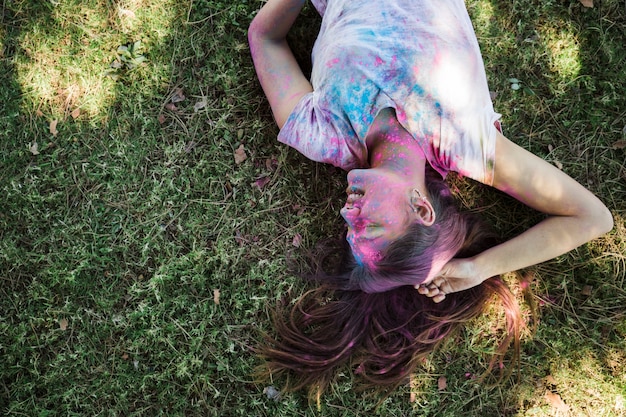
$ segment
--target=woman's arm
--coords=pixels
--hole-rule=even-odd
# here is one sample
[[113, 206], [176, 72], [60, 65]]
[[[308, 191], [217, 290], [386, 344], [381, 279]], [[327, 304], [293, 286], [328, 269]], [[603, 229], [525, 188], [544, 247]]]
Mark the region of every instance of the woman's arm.
[[518, 236], [468, 259], [453, 259], [430, 284], [418, 288], [420, 292], [431, 297], [437, 302], [443, 300], [446, 294], [475, 286], [489, 277], [516, 270], [554, 258], [610, 231], [613, 227], [612, 215], [605, 205], [588, 190], [560, 170], [510, 141], [498, 132], [496, 147], [496, 157], [494, 186], [531, 207], [550, 216]]
[[251, 22], [248, 33], [248, 39], [256, 72], [262, 87], [267, 97], [279, 128], [283, 126], [291, 112], [303, 95], [312, 91], [312, 86], [304, 76], [287, 43], [286, 36], [303, 6], [305, 0], [269, 0]]

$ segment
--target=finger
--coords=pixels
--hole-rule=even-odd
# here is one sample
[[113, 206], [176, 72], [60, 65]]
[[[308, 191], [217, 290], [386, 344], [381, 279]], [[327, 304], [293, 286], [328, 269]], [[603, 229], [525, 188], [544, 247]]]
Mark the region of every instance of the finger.
[[445, 293], [441, 292], [440, 293], [433, 297], [432, 299], [435, 303], [439, 303], [445, 299]]
[[418, 293], [424, 295], [428, 294], [429, 291], [427, 287], [423, 285], [418, 285], [414, 287], [417, 289]]
[[428, 284], [426, 287], [427, 293], [426, 295], [430, 297], [432, 297], [438, 293], [438, 288], [435, 286], [431, 284]]
[[445, 277], [444, 277], [438, 276], [440, 277], [436, 277], [431, 283], [438, 287], [440, 287], [445, 284], [447, 283], [447, 281]]
[[416, 287], [419, 294], [424, 295], [428, 297], [432, 297], [435, 295], [436, 295], [433, 291], [433, 290], [423, 285], [421, 285]]
[[428, 291], [425, 295], [432, 298], [433, 297], [434, 297], [441, 293], [440, 289], [434, 286], [430, 286], [426, 289], [428, 289]]
[[439, 290], [444, 292], [446, 293], [453, 292], [451, 287], [449, 284], [447, 279], [443, 278], [432, 281], [434, 285], [436, 285]]

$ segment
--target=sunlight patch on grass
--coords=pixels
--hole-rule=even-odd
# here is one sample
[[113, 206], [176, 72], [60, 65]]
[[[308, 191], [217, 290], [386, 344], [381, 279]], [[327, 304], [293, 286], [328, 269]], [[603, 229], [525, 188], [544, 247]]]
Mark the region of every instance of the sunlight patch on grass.
[[541, 38], [544, 41], [546, 49], [549, 54], [549, 68], [556, 77], [557, 84], [566, 84], [572, 81], [579, 75], [582, 65], [579, 53], [580, 46], [576, 35], [569, 29], [565, 29], [557, 30], [553, 28], [549, 28], [542, 33]]
[[4, 28], [0, 27], [0, 59], [3, 59], [5, 55], [5, 47], [6, 31]]
[[485, 28], [489, 27], [489, 26], [494, 15], [494, 9], [491, 0], [478, 0], [473, 3], [471, 8], [472, 18], [472, 22], [478, 34], [485, 32]]
[[117, 56], [117, 47], [141, 40], [144, 53], [149, 57], [136, 84], [131, 87], [141, 89], [145, 79], [147, 88], [151, 88], [151, 80], [162, 78], [164, 74], [151, 74], [155, 72], [163, 73], [165, 67], [157, 62], [161, 57], [150, 60], [150, 49], [161, 43], [167, 42], [176, 8], [171, 5], [169, 0], [149, 2], [135, 0], [123, 2], [113, 7], [107, 2], [99, 0], [88, 2], [62, 2], [52, 10], [49, 17], [42, 16], [21, 35], [20, 46], [25, 53], [18, 58], [16, 65], [17, 78], [29, 102], [25, 104], [55, 118], [66, 118], [73, 111], [79, 108], [82, 115], [96, 120], [105, 118], [109, 108], [115, 102], [117, 89], [116, 80], [106, 76], [106, 72]]
[[[520, 412], [517, 416], [549, 416], [560, 413], [571, 415], [618, 416], [624, 411], [624, 398], [619, 386], [604, 379], [605, 371], [602, 363], [590, 352], [581, 352], [579, 359], [574, 361], [564, 360], [558, 361], [552, 365], [552, 373], [546, 376], [541, 380], [537, 380], [532, 384], [525, 385], [521, 390], [519, 400], [520, 404], [527, 404], [524, 411]], [[558, 399], [563, 400], [562, 405]]]

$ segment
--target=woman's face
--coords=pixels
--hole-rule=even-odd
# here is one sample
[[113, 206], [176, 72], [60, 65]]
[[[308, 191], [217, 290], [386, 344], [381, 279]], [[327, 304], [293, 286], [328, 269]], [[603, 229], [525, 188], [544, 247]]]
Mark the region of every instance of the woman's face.
[[403, 235], [411, 223], [417, 221], [417, 217], [413, 210], [411, 203], [411, 198], [414, 186], [401, 176], [391, 171], [380, 168], [356, 169], [349, 172], [348, 177], [347, 200], [340, 212], [348, 226], [347, 238], [357, 262], [370, 265], [374, 264], [382, 257], [382, 253], [389, 243]]

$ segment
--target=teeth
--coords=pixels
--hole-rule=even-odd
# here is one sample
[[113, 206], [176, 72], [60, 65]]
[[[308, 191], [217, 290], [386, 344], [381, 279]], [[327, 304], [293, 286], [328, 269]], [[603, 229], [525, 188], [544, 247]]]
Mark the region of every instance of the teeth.
[[350, 193], [347, 198], [347, 202], [350, 203], [350, 204], [363, 197], [364, 194], [360, 193]]

